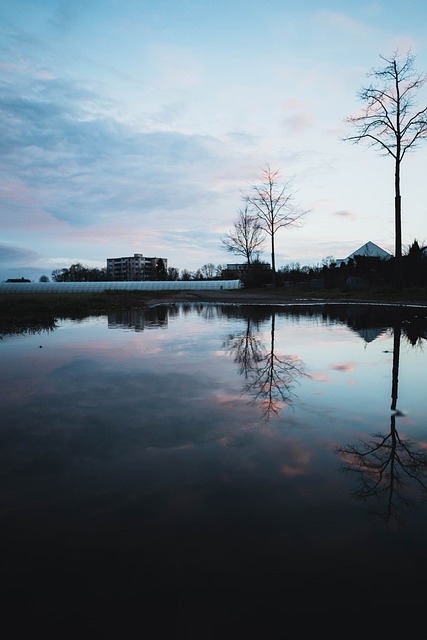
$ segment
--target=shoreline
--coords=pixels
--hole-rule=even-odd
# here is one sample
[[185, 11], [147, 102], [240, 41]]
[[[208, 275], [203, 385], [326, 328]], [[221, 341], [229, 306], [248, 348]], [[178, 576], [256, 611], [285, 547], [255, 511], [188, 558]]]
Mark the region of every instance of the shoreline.
[[287, 306], [309, 304], [325, 305], [330, 304], [364, 304], [391, 306], [406, 306], [427, 308], [427, 301], [416, 298], [405, 299], [397, 297], [390, 299], [376, 295], [361, 297], [352, 296], [340, 297], [333, 297], [311, 296], [282, 294], [282, 292], [273, 293], [256, 290], [206, 290], [188, 291], [182, 290], [161, 298], [155, 298], [146, 301], [145, 306], [151, 307], [163, 304], [180, 303], [201, 303], [206, 302], [222, 304], [223, 303], [249, 305], [272, 305]]
[[162, 306], [170, 306], [178, 304], [219, 304], [239, 306], [266, 306], [280, 308], [297, 309], [306, 306], [326, 307], [331, 306], [358, 306], [406, 309], [422, 317], [427, 309], [427, 296], [424, 291], [404, 291], [400, 297], [391, 295], [391, 292], [372, 292], [362, 296], [360, 292], [349, 295], [336, 291], [320, 292], [325, 294], [307, 296], [302, 292], [292, 294], [282, 289], [258, 289], [220, 290], [184, 289], [175, 291], [110, 291], [92, 294], [86, 293], [68, 293], [64, 294], [48, 293], [12, 293], [0, 294], [0, 340], [3, 335], [9, 335], [55, 329], [59, 320], [68, 319], [80, 320], [93, 316], [107, 315], [112, 312], [151, 309]]

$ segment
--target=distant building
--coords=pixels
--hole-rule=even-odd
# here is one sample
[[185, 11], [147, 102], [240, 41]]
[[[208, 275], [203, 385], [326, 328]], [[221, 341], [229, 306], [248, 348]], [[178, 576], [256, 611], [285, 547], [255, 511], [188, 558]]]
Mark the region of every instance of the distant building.
[[374, 243], [368, 240], [368, 242], [352, 253], [348, 257], [344, 259], [336, 259], [336, 265], [339, 266], [343, 263], [347, 264], [349, 260], [353, 260], [356, 256], [360, 256], [373, 257], [387, 260], [391, 258], [392, 255]]
[[5, 281], [8, 283], [30, 283], [31, 281], [31, 280], [20, 277], [22, 278], [8, 279]]
[[107, 276], [110, 281], [154, 281], [158, 279], [158, 271], [159, 263], [163, 262], [163, 266], [165, 271], [167, 270], [167, 261], [165, 258], [149, 257], [144, 257], [143, 254], [136, 253], [130, 257], [107, 258]]
[[[243, 276], [249, 272], [249, 268], [247, 263], [231, 263], [226, 265], [226, 268], [222, 270], [222, 279], [242, 279]], [[250, 265], [251, 267], [255, 266], [259, 269], [267, 271], [271, 270], [271, 265], [268, 263], [261, 262], [257, 262]]]

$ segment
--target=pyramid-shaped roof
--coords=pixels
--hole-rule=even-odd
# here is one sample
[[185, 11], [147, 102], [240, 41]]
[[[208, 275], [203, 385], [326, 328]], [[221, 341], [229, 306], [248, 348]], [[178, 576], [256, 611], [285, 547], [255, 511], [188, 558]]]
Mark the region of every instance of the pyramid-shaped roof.
[[346, 260], [352, 259], [356, 256], [364, 256], [375, 257], [383, 259], [388, 259], [392, 257], [391, 254], [386, 251], [374, 243], [369, 241], [363, 245], [347, 257]]

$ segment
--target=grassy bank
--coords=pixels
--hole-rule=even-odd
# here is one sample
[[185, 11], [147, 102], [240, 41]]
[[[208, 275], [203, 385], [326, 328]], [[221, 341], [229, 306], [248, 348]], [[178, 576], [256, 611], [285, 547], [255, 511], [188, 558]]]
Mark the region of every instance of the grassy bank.
[[101, 315], [113, 310], [123, 309], [142, 308], [150, 301], [157, 298], [164, 299], [168, 297], [169, 292], [159, 291], [149, 291], [145, 292], [137, 291], [112, 291], [103, 293], [35, 294], [0, 294], [0, 334], [13, 333], [24, 331], [37, 331], [56, 327], [56, 320], [65, 318], [80, 319], [93, 315]]

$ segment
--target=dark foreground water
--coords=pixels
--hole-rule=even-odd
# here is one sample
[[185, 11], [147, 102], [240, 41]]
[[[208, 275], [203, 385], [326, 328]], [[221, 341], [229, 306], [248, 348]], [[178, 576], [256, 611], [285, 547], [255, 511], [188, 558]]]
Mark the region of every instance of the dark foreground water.
[[[334, 305], [301, 308], [210, 305], [173, 305], [76, 321], [59, 321], [57, 329], [32, 335], [4, 336], [0, 343], [1, 366], [0, 431], [0, 521], [2, 605], [17, 626], [57, 630], [59, 639], [72, 624], [81, 630], [75, 637], [102, 637], [97, 634], [114, 628], [116, 637], [160, 638], [167, 628], [170, 637], [221, 638], [233, 627], [260, 629], [298, 614], [301, 624], [326, 611], [333, 617], [346, 609], [359, 615], [389, 607], [424, 607], [427, 560], [427, 317], [426, 310]], [[262, 634], [257, 637], [287, 637], [289, 633]]]

